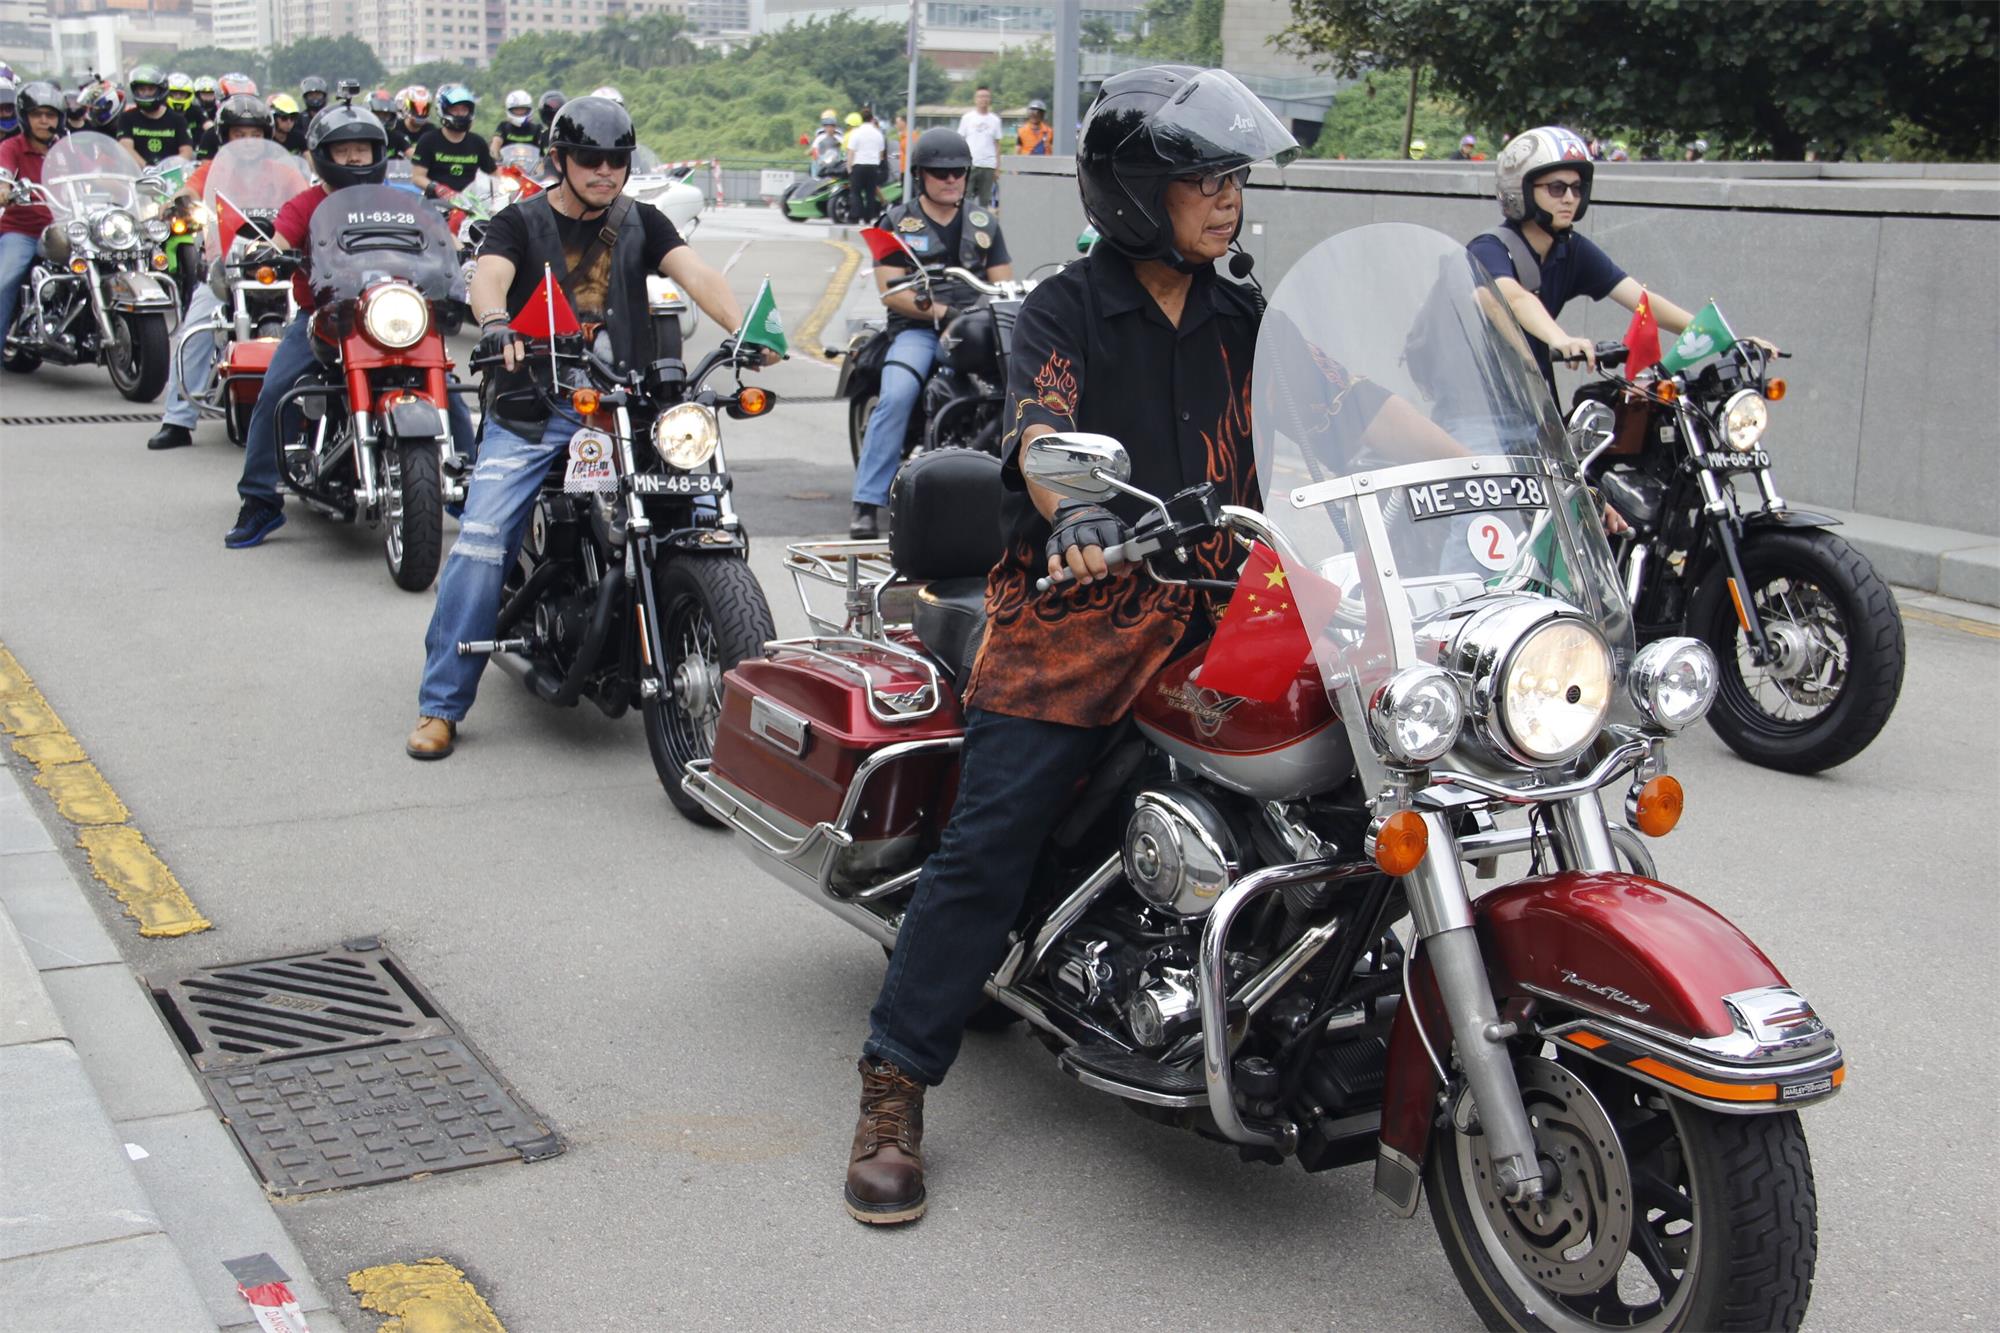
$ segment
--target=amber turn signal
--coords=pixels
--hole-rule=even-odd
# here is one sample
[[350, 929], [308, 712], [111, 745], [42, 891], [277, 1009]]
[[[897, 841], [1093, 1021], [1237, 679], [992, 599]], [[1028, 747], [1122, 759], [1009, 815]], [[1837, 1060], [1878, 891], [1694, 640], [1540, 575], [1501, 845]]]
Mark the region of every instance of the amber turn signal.
[[78, 258], [71, 261], [69, 266], [71, 273], [80, 275], [89, 272], [89, 266], [88, 261]]
[[572, 393], [572, 407], [581, 416], [590, 416], [599, 410], [601, 400], [599, 391], [593, 388], [579, 388]]
[[1670, 775], [1659, 775], [1647, 781], [1628, 797], [1628, 815], [1634, 827], [1647, 836], [1656, 838], [1664, 836], [1676, 827], [1684, 808], [1684, 792], [1678, 781]]
[[1680, 395], [1679, 385], [1671, 379], [1662, 379], [1655, 387], [1656, 397], [1663, 403], [1674, 403]]
[[1784, 398], [1788, 390], [1787, 382], [1783, 377], [1769, 379], [1764, 386], [1764, 397], [1769, 401], [1775, 402], [1780, 401]]
[[185, 235], [188, 230], [188, 224], [186, 220], [182, 218], [174, 218], [170, 225], [173, 235]]
[[266, 265], [256, 270], [255, 277], [257, 282], [264, 285], [269, 285], [275, 282], [277, 277], [275, 269]]
[[164, 253], [156, 252], [152, 257], [151, 263], [153, 268], [160, 270], [166, 270], [168, 262]]
[[740, 390], [737, 403], [742, 415], [748, 417], [761, 416], [769, 410], [771, 405], [771, 396], [761, 388], [750, 386]]
[[1367, 851], [1381, 870], [1392, 876], [1403, 876], [1414, 870], [1424, 860], [1428, 843], [1428, 830], [1423, 818], [1414, 811], [1405, 810], [1396, 812], [1376, 822], [1367, 838]]

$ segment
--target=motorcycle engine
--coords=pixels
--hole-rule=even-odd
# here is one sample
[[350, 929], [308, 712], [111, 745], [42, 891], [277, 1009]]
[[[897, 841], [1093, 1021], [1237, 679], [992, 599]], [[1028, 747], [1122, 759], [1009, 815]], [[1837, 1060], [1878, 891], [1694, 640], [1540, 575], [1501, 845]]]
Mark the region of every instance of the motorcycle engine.
[[1123, 1028], [1140, 1049], [1161, 1050], [1198, 1022], [1195, 982], [1197, 939], [1188, 921], [1130, 904], [1115, 909], [1057, 943], [1048, 962], [1048, 977], [1055, 990], [1111, 1027]]
[[1182, 917], [1198, 917], [1206, 914], [1244, 865], [1237, 834], [1222, 812], [1204, 793], [1190, 786], [1176, 784], [1140, 790], [1127, 826], [1122, 852], [1124, 873], [1131, 886], [1152, 906]]

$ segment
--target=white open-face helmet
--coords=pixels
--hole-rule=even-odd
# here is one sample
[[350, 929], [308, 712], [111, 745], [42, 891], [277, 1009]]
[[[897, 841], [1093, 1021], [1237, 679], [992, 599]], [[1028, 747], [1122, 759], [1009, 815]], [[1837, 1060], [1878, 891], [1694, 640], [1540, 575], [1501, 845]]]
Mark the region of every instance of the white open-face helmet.
[[1561, 126], [1543, 126], [1521, 133], [1509, 141], [1499, 154], [1496, 165], [1496, 193], [1505, 219], [1518, 222], [1532, 220], [1546, 228], [1552, 224], [1552, 216], [1534, 200], [1532, 186], [1539, 177], [1557, 169], [1575, 169], [1580, 175], [1582, 192], [1573, 221], [1582, 221], [1590, 201], [1594, 166], [1586, 142], [1574, 132]]
[[506, 96], [504, 102], [505, 109], [510, 113], [527, 113], [532, 109], [533, 100], [530, 94], [524, 89], [516, 89], [509, 92]]
[[589, 96], [605, 98], [621, 106], [626, 105], [623, 96], [615, 86], [607, 85], [594, 89]]

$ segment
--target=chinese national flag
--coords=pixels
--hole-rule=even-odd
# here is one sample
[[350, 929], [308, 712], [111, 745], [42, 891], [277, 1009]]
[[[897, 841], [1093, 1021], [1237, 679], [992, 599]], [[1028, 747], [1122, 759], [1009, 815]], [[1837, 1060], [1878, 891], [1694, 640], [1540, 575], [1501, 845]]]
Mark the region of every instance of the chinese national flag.
[[884, 228], [871, 226], [863, 230], [860, 234], [870, 251], [872, 260], [878, 264], [890, 257], [905, 253], [905, 246], [893, 233]]
[[219, 192], [216, 196], [217, 212], [217, 223], [219, 242], [218, 253], [226, 254], [237, 234], [247, 223], [247, 217]]
[[1660, 361], [1662, 353], [1658, 335], [1658, 327], [1650, 307], [1650, 294], [1642, 290], [1642, 299], [1634, 313], [1622, 342], [1630, 351], [1624, 370], [1628, 381]]
[[1203, 688], [1256, 701], [1269, 702], [1281, 698], [1310, 653], [1310, 643], [1286, 573], [1272, 550], [1260, 542], [1253, 547], [1201, 665], [1196, 683]]
[[581, 326], [561, 287], [545, 264], [545, 276], [522, 310], [508, 325], [511, 330], [531, 339], [543, 339], [580, 333]]

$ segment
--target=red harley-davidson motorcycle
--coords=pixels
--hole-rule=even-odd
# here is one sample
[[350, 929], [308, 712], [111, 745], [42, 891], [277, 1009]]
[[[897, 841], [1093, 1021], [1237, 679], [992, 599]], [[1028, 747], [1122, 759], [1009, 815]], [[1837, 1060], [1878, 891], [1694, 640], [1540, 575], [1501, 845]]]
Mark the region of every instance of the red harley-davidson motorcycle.
[[[987, 984], [987, 1021], [1024, 1017], [1069, 1075], [1146, 1115], [1311, 1171], [1373, 1160], [1376, 1192], [1405, 1217], [1427, 1189], [1436, 1232], [1469, 1300], [1492, 1329], [1792, 1329], [1804, 1318], [1816, 1254], [1816, 1193], [1798, 1110], [1838, 1091], [1845, 1063], [1831, 1031], [1766, 956], [1725, 918], [1656, 875], [1645, 839], [1671, 830], [1683, 799], [1664, 757], [1671, 735], [1701, 719], [1718, 689], [1714, 654], [1694, 638], [1661, 639], [1640, 649], [1599, 512], [1508, 305], [1459, 243], [1419, 227], [1377, 224], [1323, 241], [1279, 285], [1260, 334], [1253, 391], [1261, 511], [1221, 506], [1207, 487], [1154, 498], [1118, 558], [1148, 560], [1128, 577], [1180, 577], [1166, 556], [1223, 530], [1275, 552], [1280, 565], [1223, 618], [1297, 613], [1303, 662], [1270, 702], [1204, 685], [1213, 643], [1163, 668], [1047, 843], [1010, 949]], [[825, 543], [791, 551], [803, 592], [817, 580], [845, 585], [845, 608], [729, 672], [713, 758], [689, 764], [684, 786], [780, 878], [886, 946], [953, 801], [964, 679], [983, 624], [982, 580], [994, 550], [965, 540], [969, 514], [997, 505], [997, 463], [946, 450], [905, 469], [892, 545]], [[1123, 448], [1101, 436], [1057, 435], [1029, 446], [1024, 470], [1043, 487], [1078, 498], [1134, 497]], [[1476, 897], [1469, 884], [1512, 856], [1526, 874]], [[907, 625], [884, 617], [906, 591], [915, 598]], [[1623, 795], [1619, 821], [1599, 800]]]
[[313, 214], [308, 244], [315, 308], [311, 337], [317, 364], [279, 403], [281, 414], [296, 401], [305, 415], [304, 433], [280, 438], [281, 473], [287, 487], [329, 518], [382, 526], [389, 573], [400, 588], [419, 592], [431, 586], [442, 559], [444, 505], [464, 497], [460, 466], [447, 425], [453, 382], [439, 316], [460, 275], [450, 234], [429, 204], [394, 186], [362, 185], [336, 191]]

